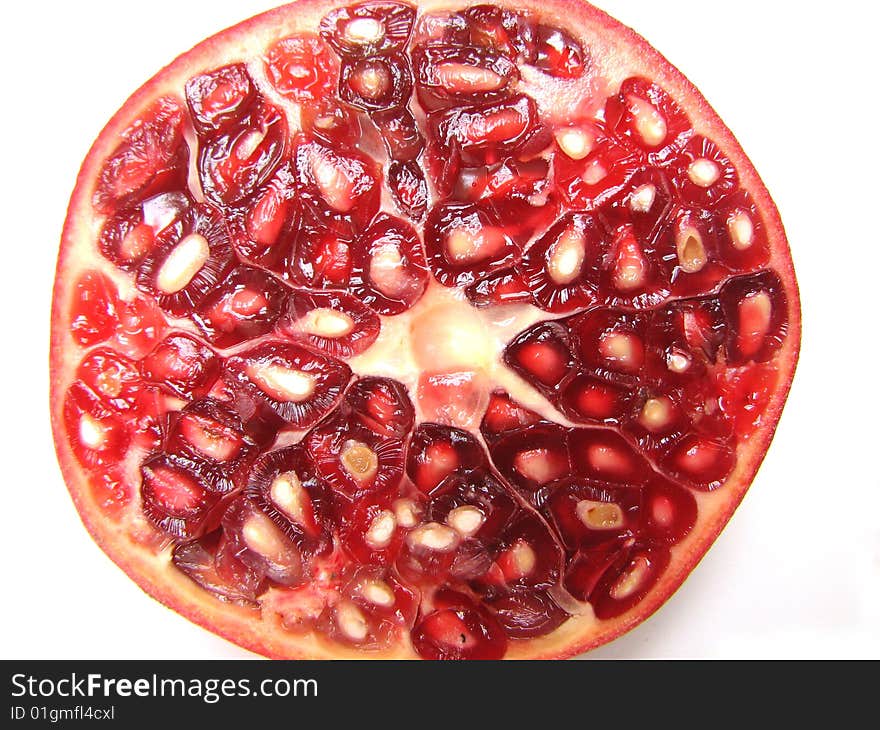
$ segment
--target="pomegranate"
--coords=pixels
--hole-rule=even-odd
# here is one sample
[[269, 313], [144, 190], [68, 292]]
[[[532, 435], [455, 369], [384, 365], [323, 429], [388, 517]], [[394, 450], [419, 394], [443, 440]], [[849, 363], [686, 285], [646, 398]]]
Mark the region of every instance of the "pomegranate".
[[51, 406], [56, 447], [62, 472], [87, 529], [109, 556], [152, 596], [220, 635], [269, 657], [479, 659], [568, 657], [610, 641], [652, 614], [688, 576], [741, 501], [770, 443], [793, 376], [800, 344], [800, 301], [787, 243], [775, 205], [735, 139], [690, 83], [642, 39], [585, 2], [440, 3], [299, 1], [246, 21], [193, 48], [144, 85], [108, 124], [87, 156], [69, 208], [59, 256], [53, 304]]

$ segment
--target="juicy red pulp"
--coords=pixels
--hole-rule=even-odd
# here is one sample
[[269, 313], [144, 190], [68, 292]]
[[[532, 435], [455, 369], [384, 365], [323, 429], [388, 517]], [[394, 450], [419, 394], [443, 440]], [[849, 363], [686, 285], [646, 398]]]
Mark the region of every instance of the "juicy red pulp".
[[[553, 120], [520, 81], [537, 77], [561, 89], [596, 72], [590, 51], [571, 29], [544, 24], [534, 14], [484, 5], [421, 17], [406, 3], [377, 0], [331, 11], [316, 30], [279, 39], [266, 48], [259, 77], [245, 61], [205, 70], [143, 110], [106, 159], [93, 189], [103, 267], [83, 272], [72, 286], [68, 328], [83, 354], [63, 401], [65, 434], [101, 507], [114, 520], [137, 508], [161, 538], [173, 541], [173, 565], [219, 600], [274, 611], [287, 632], [317, 631], [348, 645], [371, 651], [407, 640], [423, 658], [502, 658], [513, 643], [549, 635], [587, 602], [601, 623], [633, 610], [658, 584], [698, 521], [697, 493], [721, 489], [737, 465], [739, 450], [762, 424], [778, 375], [775, 361], [790, 328], [786, 285], [770, 267], [770, 240], [760, 212], [723, 148], [695, 131], [677, 100], [648, 78], [630, 77], [606, 100], [600, 115]], [[490, 382], [487, 405], [476, 395], [474, 430], [444, 423], [443, 402], [467, 397], [483, 374], [421, 372], [417, 393], [395, 379], [358, 373], [357, 362], [391, 325], [439, 287], [458, 288], [474, 308], [529, 307], [543, 316], [506, 343], [502, 362], [559, 415], [554, 423]], [[278, 97], [299, 107], [301, 126], [293, 133]], [[189, 186], [190, 157], [201, 194]]]

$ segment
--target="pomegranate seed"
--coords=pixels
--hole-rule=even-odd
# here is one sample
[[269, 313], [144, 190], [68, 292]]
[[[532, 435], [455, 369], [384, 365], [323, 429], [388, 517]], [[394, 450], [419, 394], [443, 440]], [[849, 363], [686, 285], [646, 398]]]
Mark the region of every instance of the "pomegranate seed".
[[351, 226], [344, 222], [333, 220], [325, 222], [318, 217], [308, 214], [303, 218], [288, 268], [288, 274], [295, 283], [312, 289], [342, 289], [348, 287], [351, 279], [353, 262], [353, 252], [356, 242]]
[[253, 503], [245, 499], [235, 500], [224, 514], [222, 520], [224, 531], [232, 545], [235, 556], [258, 574], [283, 585], [294, 585], [301, 580], [303, 569], [302, 555], [296, 545], [287, 535], [269, 516]]
[[320, 26], [321, 35], [340, 55], [352, 58], [370, 57], [379, 54], [399, 53], [403, 51], [409, 39], [415, 19], [416, 10], [408, 4], [386, 0], [373, 0], [333, 10], [322, 19]]
[[539, 491], [546, 485], [571, 474], [571, 465], [568, 450], [568, 434], [565, 428], [552, 424], [538, 424], [533, 426], [515, 431], [501, 438], [489, 448], [492, 458], [500, 473], [528, 499], [535, 504], [540, 498]]
[[712, 141], [704, 137], [695, 136], [688, 143], [673, 163], [675, 171], [673, 178], [681, 196], [687, 203], [710, 208], [714, 208], [718, 203], [737, 189], [739, 183], [739, 179], [735, 169], [730, 161]]
[[203, 588], [235, 604], [251, 607], [255, 605], [257, 597], [265, 588], [264, 582], [255, 572], [231, 554], [230, 543], [223, 535], [222, 530], [215, 531], [197, 540], [178, 544], [172, 553], [172, 562], [178, 569]]
[[628, 140], [646, 152], [650, 161], [655, 164], [662, 164], [684, 147], [692, 133], [690, 121], [683, 111], [660, 86], [645, 78], [631, 77], [622, 82], [619, 95], [608, 98], [605, 109], [605, 118], [609, 131], [623, 140]]
[[377, 212], [379, 204], [381, 174], [375, 162], [359, 152], [351, 150], [344, 154], [317, 142], [303, 142], [296, 147], [294, 154], [298, 190], [302, 201], [311, 207], [317, 216], [328, 215], [338, 219], [354, 221], [359, 226], [365, 226]]
[[222, 470], [218, 470], [216, 479], [211, 482], [213, 491], [227, 492], [234, 489], [240, 476], [236, 470], [248, 462], [254, 451], [254, 445], [243, 432], [240, 419], [233, 411], [220, 402], [209, 399], [192, 401], [181, 411], [170, 418], [165, 444], [166, 451], [220, 466]]
[[293, 541], [304, 556], [312, 556], [326, 553], [331, 547], [331, 513], [330, 496], [323, 482], [317, 475], [311, 459], [301, 446], [296, 445], [264, 453], [252, 465], [244, 492], [247, 498], [265, 514]]
[[113, 153], [107, 158], [101, 170], [93, 198], [94, 206], [100, 213], [107, 214], [117, 209], [161, 193], [185, 188], [187, 177], [189, 153], [183, 134], [185, 112], [175, 100], [163, 97], [152, 103], [122, 135], [122, 139]]
[[330, 357], [293, 344], [269, 341], [226, 359], [224, 377], [250, 397], [265, 405], [286, 423], [295, 428], [306, 428], [318, 421], [335, 408], [350, 377], [351, 371], [345, 364]]
[[214, 513], [219, 501], [219, 495], [213, 492], [204, 467], [197, 462], [180, 455], [158, 454], [147, 459], [141, 466], [142, 483], [141, 492], [144, 514], [157, 528], [173, 537], [184, 540], [198, 537], [213, 527], [212, 522], [218, 516]]
[[518, 95], [507, 100], [481, 106], [458, 108], [447, 111], [433, 113], [429, 118], [430, 131], [434, 140], [443, 150], [456, 149], [466, 164], [491, 164], [500, 160], [506, 155], [521, 150], [538, 129], [538, 113], [534, 100], [524, 95]]
[[520, 77], [516, 65], [499, 52], [484, 48], [470, 48], [453, 45], [432, 45], [417, 47], [413, 54], [417, 85], [416, 89], [420, 104], [429, 111], [450, 106], [484, 103], [503, 99], [508, 93], [508, 88]]
[[199, 305], [194, 315], [194, 320], [209, 341], [217, 347], [228, 348], [263, 335], [271, 331], [280, 315], [289, 294], [288, 288], [273, 276], [260, 269], [245, 266], [241, 266], [228, 273], [220, 286], [216, 287]]
[[546, 592], [527, 589], [521, 589], [504, 595], [488, 603], [507, 636], [513, 639], [528, 639], [549, 634], [562, 625], [569, 616], [563, 609], [558, 606]]
[[125, 421], [111, 407], [104, 404], [83, 385], [74, 383], [65, 397], [63, 412], [68, 439], [79, 461], [84, 467], [96, 469], [123, 461], [131, 439]]
[[342, 66], [339, 84], [339, 96], [346, 103], [356, 109], [367, 112], [378, 112], [401, 108], [407, 103], [412, 91], [412, 74], [407, 59], [402, 55], [381, 56], [345, 61]]
[[232, 264], [232, 250], [228, 228], [223, 218], [214, 210], [206, 206], [199, 206], [191, 211], [181, 225], [167, 231], [160, 238], [155, 249], [143, 262], [137, 272], [137, 285], [141, 291], [154, 295], [159, 305], [174, 316], [182, 316], [192, 312], [224, 277]]
[[156, 238], [163, 230], [183, 219], [191, 204], [189, 197], [183, 192], [162, 193], [138, 205], [121, 210], [106, 221], [100, 235], [99, 246], [103, 255], [118, 267], [124, 270], [134, 270], [153, 249], [156, 243]]
[[367, 495], [382, 496], [397, 488], [403, 474], [403, 445], [398, 438], [383, 437], [343, 412], [338, 412], [336, 416], [318, 426], [305, 437], [304, 442], [319, 474], [340, 498], [353, 503]]
[[400, 211], [409, 216], [414, 222], [420, 222], [424, 219], [428, 205], [428, 195], [427, 182], [420, 166], [415, 161], [403, 162], [393, 161], [389, 167], [388, 174], [388, 182], [395, 204]]
[[376, 217], [359, 242], [350, 288], [353, 294], [379, 314], [390, 315], [399, 314], [408, 309], [420, 299], [427, 285], [428, 277], [423, 248], [416, 232], [410, 225], [399, 219], [383, 213]]
[[316, 35], [307, 33], [288, 36], [277, 41], [270, 47], [266, 56], [266, 68], [268, 77], [274, 88], [283, 96], [288, 97], [298, 102], [313, 102], [325, 98], [335, 85], [336, 66], [326, 46]]
[[358, 298], [341, 292], [318, 292], [296, 289], [291, 292], [286, 311], [278, 322], [279, 331], [289, 338], [306, 341], [312, 346], [334, 357], [345, 358], [361, 353], [374, 342], [380, 331], [380, 318]]
[[[396, 162], [413, 163], [407, 167], [412, 170], [414, 175], [423, 175], [419, 166], [413, 162], [418, 158], [425, 146], [424, 139], [411, 112], [405, 108], [394, 108], [390, 110], [371, 113], [371, 119], [379, 131], [390, 158]], [[392, 192], [395, 187], [392, 183]], [[389, 170], [389, 179], [391, 174]]]
[[504, 357], [507, 364], [539, 388], [552, 391], [558, 389], [573, 367], [574, 362], [568, 335], [564, 327], [550, 322], [537, 325], [523, 333], [507, 346]]
[[559, 28], [543, 25], [538, 25], [535, 34], [535, 67], [554, 77], [568, 79], [578, 78], [584, 74], [587, 64], [587, 58], [581, 45], [567, 33]]
[[361, 139], [362, 132], [361, 125], [356, 112], [336, 102], [330, 97], [324, 97], [303, 107], [301, 111], [302, 128], [306, 134], [332, 146], [352, 147]]
[[592, 215], [575, 213], [566, 215], [554, 224], [549, 231], [530, 247], [516, 268], [540, 307], [559, 313], [590, 305], [595, 299], [599, 276], [594, 266], [601, 261], [605, 235], [599, 221]]
[[259, 115], [255, 115], [247, 125], [233, 128], [206, 141], [200, 148], [198, 166], [202, 188], [209, 201], [222, 208], [240, 204], [270, 179], [280, 165], [288, 146], [286, 118], [279, 110], [269, 105], [264, 105]]
[[788, 306], [779, 279], [773, 273], [765, 273], [748, 278], [734, 280], [725, 286], [720, 297], [724, 314], [729, 326], [726, 348], [728, 361], [734, 364], [744, 363], [752, 360], [760, 362], [768, 360], [781, 347], [786, 335], [788, 326]]
[[74, 288], [74, 299], [70, 316], [70, 330], [75, 341], [82, 346], [91, 346], [107, 340], [113, 335], [115, 328], [117, 289], [111, 280], [105, 275], [97, 271], [86, 271], [77, 281]]
[[466, 286], [510, 265], [519, 253], [519, 248], [489, 211], [474, 204], [443, 204], [434, 207], [429, 213], [425, 226], [425, 242], [428, 264], [433, 275], [445, 286]]
[[520, 58], [527, 60], [533, 59], [535, 52], [534, 27], [529, 19], [518, 13], [492, 5], [478, 5], [468, 8], [464, 13], [472, 45], [498, 50], [513, 60]]
[[205, 396], [219, 375], [221, 362], [212, 349], [191, 337], [183, 334], [172, 334], [159, 343], [140, 363], [141, 373], [145, 379], [171, 393], [187, 398]]
[[385, 377], [362, 377], [353, 383], [346, 394], [345, 401], [352, 413], [354, 419], [367, 428], [380, 436], [403, 438], [411, 432], [415, 421], [414, 409], [409, 397], [407, 389], [402, 383]]
[[620, 567], [605, 572], [590, 597], [597, 618], [604, 620], [619, 616], [641, 601], [654, 586], [669, 563], [669, 550], [659, 546], [634, 546], [630, 551], [625, 563]]
[[423, 658], [435, 660], [485, 660], [500, 659], [506, 651], [507, 641], [502, 627], [489, 612], [461, 594], [443, 590], [434, 600], [442, 607], [422, 618], [412, 631], [412, 641], [416, 650]]
[[486, 464], [484, 451], [474, 437], [466, 431], [430, 423], [423, 423], [413, 433], [409, 444], [407, 470], [410, 477], [422, 493], [431, 494], [445, 478], [453, 474], [463, 474]]
[[495, 390], [491, 395], [481, 426], [481, 434], [491, 443], [497, 442], [498, 437], [511, 431], [537, 423], [541, 420], [539, 415], [523, 407], [514, 401], [509, 394], [503, 391]]
[[232, 64], [192, 78], [186, 83], [186, 97], [188, 106], [198, 134], [205, 137], [224, 131], [228, 131], [248, 122], [260, 97], [252, 80], [243, 64]]

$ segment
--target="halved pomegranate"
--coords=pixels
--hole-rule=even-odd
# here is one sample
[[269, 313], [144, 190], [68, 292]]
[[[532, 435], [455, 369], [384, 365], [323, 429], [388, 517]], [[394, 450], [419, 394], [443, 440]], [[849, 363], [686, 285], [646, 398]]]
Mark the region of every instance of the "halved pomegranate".
[[750, 483], [772, 438], [797, 362], [800, 331], [799, 294], [777, 210], [737, 142], [693, 87], [641, 39], [586, 3], [551, 0], [505, 5], [432, 3], [430, 12], [397, 0], [340, 3], [301, 0], [227, 30], [180, 57], [137, 92], [103, 131], [84, 164], [65, 225], [53, 297], [51, 418], [61, 469], [85, 524], [105, 551], [150, 594], [226, 638], [269, 656], [481, 659], [570, 656], [609, 641], [647, 617], [679, 586], [724, 526]]

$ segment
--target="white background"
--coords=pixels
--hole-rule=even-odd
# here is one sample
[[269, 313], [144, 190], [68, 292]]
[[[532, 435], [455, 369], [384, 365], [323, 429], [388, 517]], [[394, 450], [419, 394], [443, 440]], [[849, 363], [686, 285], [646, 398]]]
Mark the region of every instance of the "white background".
[[[738, 137], [771, 189], [787, 227], [803, 298], [804, 337], [801, 364], [776, 439], [748, 496], [714, 547], [678, 593], [652, 619], [592, 657], [880, 657], [880, 478], [877, 299], [880, 294], [880, 210], [877, 18], [869, 2], [840, 1], [828, 4], [741, 0], [735, 4], [687, 0], [598, 0], [602, 7], [643, 34], [696, 83]], [[50, 296], [59, 235], [79, 164], [104, 123], [141, 81], [201, 39], [272, 5], [272, 0], [82, 0], [78, 2], [19, 2], [4, 4], [0, 130], [0, 280], [2, 284], [2, 446], [0, 654], [3, 658], [215, 658], [248, 656], [148, 598], [98, 550], [80, 524], [56, 466], [47, 411]]]

